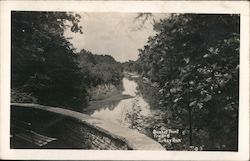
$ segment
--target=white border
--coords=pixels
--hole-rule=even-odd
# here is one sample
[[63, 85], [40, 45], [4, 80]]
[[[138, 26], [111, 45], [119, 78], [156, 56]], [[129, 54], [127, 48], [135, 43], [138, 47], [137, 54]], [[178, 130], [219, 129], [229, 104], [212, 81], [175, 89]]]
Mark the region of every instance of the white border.
[[[249, 2], [245, 1], [171, 1], [1, 1], [0, 3], [1, 33], [0, 31], [1, 39], [1, 83], [1, 95], [0, 102], [1, 106], [0, 111], [0, 159], [41, 159], [64, 160], [138, 160], [249, 160]], [[180, 13], [241, 13], [240, 56], [240, 95], [239, 126], [239, 152], [204, 152], [170, 151], [117, 151], [73, 150], [13, 150], [9, 148], [10, 110], [10, 36], [10, 10], [33, 11], [74, 11], [97, 12], [157, 12]]]

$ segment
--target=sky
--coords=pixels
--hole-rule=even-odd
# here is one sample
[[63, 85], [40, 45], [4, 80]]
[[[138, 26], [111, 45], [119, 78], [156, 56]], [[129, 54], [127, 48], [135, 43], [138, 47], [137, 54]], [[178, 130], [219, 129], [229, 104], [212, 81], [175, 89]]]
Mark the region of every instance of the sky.
[[[122, 62], [130, 60], [136, 60], [138, 57], [138, 49], [142, 49], [147, 42], [149, 36], [155, 35], [155, 31], [153, 29], [152, 21], [147, 21], [143, 27], [139, 31], [138, 29], [141, 24], [140, 21], [135, 21], [136, 13], [83, 13], [76, 13], [81, 15], [81, 22], [79, 23], [83, 28], [83, 34], [75, 33], [68, 31], [64, 32], [66, 37], [72, 37], [70, 41], [77, 50], [78, 51], [84, 49], [90, 51], [94, 54], [110, 55], [114, 57], [118, 61]], [[166, 17], [166, 14], [154, 14], [156, 20], [161, 18]]]

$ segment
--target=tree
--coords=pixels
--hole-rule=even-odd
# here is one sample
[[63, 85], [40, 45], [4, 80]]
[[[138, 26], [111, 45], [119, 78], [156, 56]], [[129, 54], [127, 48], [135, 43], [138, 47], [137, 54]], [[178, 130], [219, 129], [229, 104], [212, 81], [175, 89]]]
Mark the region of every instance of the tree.
[[[182, 149], [191, 146], [205, 146], [205, 150], [237, 150], [239, 90], [239, 15], [216, 15], [194, 14], [172, 14], [169, 18], [163, 19], [154, 25], [154, 29], [158, 32], [156, 35], [148, 39], [148, 45], [145, 45], [143, 50], [140, 50], [140, 56], [137, 61], [141, 66], [142, 71], [141, 74], [160, 84], [160, 88], [162, 107], [171, 114], [166, 117], [168, 127], [177, 127], [188, 132], [189, 142], [184, 143]], [[187, 140], [185, 134], [183, 140]]]
[[115, 60], [112, 56], [108, 55], [96, 55], [90, 52], [83, 49], [77, 54], [78, 58], [79, 66], [82, 71], [87, 70], [88, 75], [90, 79], [89, 82], [92, 86], [96, 86], [102, 84], [108, 84], [119, 85], [121, 84], [122, 74], [122, 68], [120, 63]]
[[79, 15], [67, 12], [29, 12], [13, 11], [11, 15], [12, 17], [11, 27], [12, 49], [12, 83], [11, 85], [13, 90], [28, 93], [37, 98], [38, 103], [55, 106], [61, 106], [79, 111], [86, 102], [84, 99], [86, 94], [84, 80], [84, 78], [77, 65], [76, 58], [72, 44], [63, 36], [64, 32], [68, 27], [73, 32], [77, 33], [78, 32], [82, 33], [81, 26], [78, 25], [81, 17]]

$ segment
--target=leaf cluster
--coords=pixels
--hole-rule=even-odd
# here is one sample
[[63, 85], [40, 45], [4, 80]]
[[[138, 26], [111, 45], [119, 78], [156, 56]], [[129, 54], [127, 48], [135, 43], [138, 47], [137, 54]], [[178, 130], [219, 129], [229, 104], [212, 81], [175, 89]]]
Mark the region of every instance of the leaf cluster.
[[[161, 96], [160, 98], [161, 106], [172, 115], [167, 115], [168, 126], [177, 127], [188, 130], [191, 122], [192, 124], [193, 134], [189, 134], [194, 138], [194, 144], [198, 146], [205, 146], [206, 150], [237, 150], [237, 136], [239, 96], [239, 33], [240, 27], [239, 15], [224, 15], [188, 14], [172, 14], [169, 18], [163, 19], [154, 24], [154, 29], [158, 32], [155, 36], [149, 37], [148, 42], [143, 49], [139, 50], [139, 58], [136, 63], [140, 65], [139, 71], [144, 77], [148, 78], [153, 82], [157, 82], [160, 86], [159, 92]], [[191, 119], [189, 115], [190, 110], [192, 114]]]

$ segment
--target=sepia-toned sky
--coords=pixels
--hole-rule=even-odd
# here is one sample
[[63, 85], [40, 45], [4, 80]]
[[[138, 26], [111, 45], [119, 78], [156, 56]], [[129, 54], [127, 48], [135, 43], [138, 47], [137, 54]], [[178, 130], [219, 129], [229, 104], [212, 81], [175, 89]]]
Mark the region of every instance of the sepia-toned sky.
[[[70, 37], [74, 38], [70, 41], [79, 52], [83, 48], [90, 51], [95, 54], [107, 54], [112, 56], [118, 61], [123, 62], [129, 60], [136, 60], [138, 57], [138, 49], [143, 48], [147, 41], [148, 37], [155, 34], [152, 24], [150, 20], [146, 22], [142, 29], [138, 29], [142, 23], [140, 20], [135, 21], [136, 13], [78, 13], [82, 16], [80, 24], [83, 28], [83, 34], [76, 34], [69, 31], [64, 32], [66, 37]], [[156, 20], [168, 16], [165, 14], [154, 14]]]

